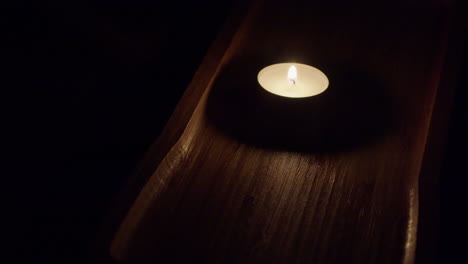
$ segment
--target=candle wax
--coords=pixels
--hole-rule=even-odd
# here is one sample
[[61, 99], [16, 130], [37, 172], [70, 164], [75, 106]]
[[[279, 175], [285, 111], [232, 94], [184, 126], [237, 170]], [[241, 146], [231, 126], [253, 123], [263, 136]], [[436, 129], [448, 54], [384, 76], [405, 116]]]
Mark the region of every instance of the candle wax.
[[[308, 65], [296, 63], [282, 63], [270, 65], [264, 68], [259, 72], [257, 78], [260, 85], [266, 90], [271, 93], [281, 96], [293, 98], [300, 98], [313, 96], [322, 93], [327, 89], [329, 82], [325, 74], [316, 68]], [[293, 65], [296, 71], [296, 75], [293, 82], [291, 80], [291, 72], [290, 70]]]

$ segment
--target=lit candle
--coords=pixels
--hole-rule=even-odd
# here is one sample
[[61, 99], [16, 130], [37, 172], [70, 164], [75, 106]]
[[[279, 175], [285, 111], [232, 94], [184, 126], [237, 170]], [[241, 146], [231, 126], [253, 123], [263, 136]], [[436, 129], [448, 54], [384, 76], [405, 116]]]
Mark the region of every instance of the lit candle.
[[329, 82], [325, 74], [316, 68], [308, 65], [296, 63], [281, 63], [268, 66], [262, 69], [258, 74], [257, 78], [260, 85], [269, 92], [280, 96], [294, 98], [300, 98], [313, 96], [323, 92], [327, 89]]

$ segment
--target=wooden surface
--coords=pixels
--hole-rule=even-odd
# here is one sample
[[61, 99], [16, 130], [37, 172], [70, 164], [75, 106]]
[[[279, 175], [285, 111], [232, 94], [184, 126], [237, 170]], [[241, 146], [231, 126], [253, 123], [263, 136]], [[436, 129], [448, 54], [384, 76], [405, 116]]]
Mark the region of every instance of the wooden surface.
[[[112, 243], [111, 252], [115, 259], [132, 263], [200, 262], [205, 263], [413, 263], [418, 214], [418, 180], [443, 62], [447, 9], [442, 5], [400, 5], [344, 4], [336, 5], [293, 3], [287, 4], [256, 2], [222, 56], [213, 55], [205, 60], [189, 89], [193, 93], [203, 95], [192, 100], [182, 99], [166, 130], [186, 128], [176, 143], [168, 143], [159, 151], [153, 148], [154, 162], [149, 166], [155, 169], [124, 220]], [[256, 82], [256, 74], [263, 66], [282, 61], [294, 61], [312, 65], [322, 70], [330, 79], [329, 89], [321, 95], [306, 99], [286, 99], [269, 94], [261, 89]], [[197, 105], [187, 125], [183, 117], [192, 111], [192, 105]], [[167, 131], [158, 141], [174, 141]]]

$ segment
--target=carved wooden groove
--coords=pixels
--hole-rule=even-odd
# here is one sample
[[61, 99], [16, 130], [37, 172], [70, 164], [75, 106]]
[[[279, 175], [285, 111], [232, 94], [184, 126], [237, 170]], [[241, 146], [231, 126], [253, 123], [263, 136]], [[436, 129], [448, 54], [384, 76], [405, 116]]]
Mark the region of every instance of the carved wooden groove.
[[[447, 6], [439, 4], [414, 5], [408, 4], [348, 4], [332, 5], [274, 1], [254, 3], [233, 38], [220, 38], [204, 61], [160, 139], [145, 160], [154, 170], [127, 214], [113, 240], [111, 254], [116, 259], [133, 263], [179, 262], [224, 263], [413, 263], [418, 217], [418, 181], [444, 60], [447, 22]], [[292, 99], [277, 97], [261, 89], [256, 80], [256, 75], [263, 66], [292, 60], [320, 68], [328, 77], [331, 84], [325, 93], [312, 98]], [[230, 46], [220, 55], [216, 53], [221, 42]], [[184, 132], [176, 139], [170, 135], [171, 129]]]

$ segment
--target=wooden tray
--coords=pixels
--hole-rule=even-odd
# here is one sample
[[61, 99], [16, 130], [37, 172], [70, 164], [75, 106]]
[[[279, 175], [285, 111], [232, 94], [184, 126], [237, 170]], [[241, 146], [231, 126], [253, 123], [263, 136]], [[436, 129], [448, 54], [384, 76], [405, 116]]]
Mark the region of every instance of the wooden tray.
[[[278, 1], [266, 2], [258, 1], [252, 5], [241, 25], [229, 22], [211, 49], [183, 97], [164, 132], [149, 152], [135, 181], [145, 184], [121, 225], [112, 243], [111, 254], [116, 259], [133, 263], [409, 263], [414, 262], [418, 217], [418, 184], [434, 107], [440, 87], [447, 37], [448, 6], [436, 3], [426, 4], [341, 3], [325, 4]], [[288, 99], [269, 94], [257, 84], [256, 75], [262, 67], [275, 63], [291, 61], [308, 64], [321, 69], [331, 81], [326, 93], [306, 99]]]

